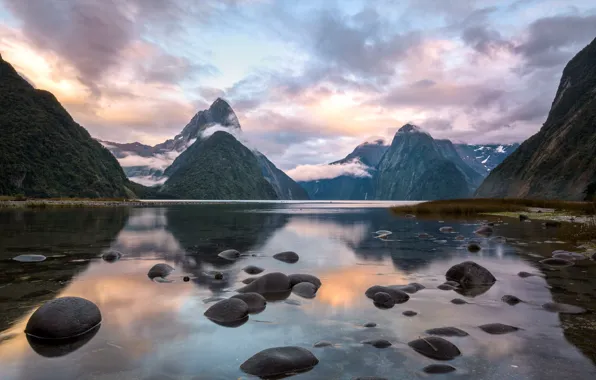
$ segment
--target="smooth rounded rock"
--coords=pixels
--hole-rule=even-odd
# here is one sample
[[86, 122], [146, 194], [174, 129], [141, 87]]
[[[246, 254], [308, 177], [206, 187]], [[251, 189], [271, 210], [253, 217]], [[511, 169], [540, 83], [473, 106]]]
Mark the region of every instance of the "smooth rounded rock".
[[473, 232], [475, 233], [475, 234], [487, 237], [493, 234], [494, 231], [492, 227], [487, 225], [483, 225]]
[[287, 277], [290, 279], [290, 284], [292, 287], [300, 283], [306, 282], [310, 283], [314, 285], [318, 288], [322, 285], [321, 280], [315, 276], [308, 274], [292, 274]]
[[273, 254], [273, 258], [286, 263], [295, 263], [299, 261], [299, 255], [296, 253], [292, 251], [286, 251], [284, 252], [278, 253], [274, 255]]
[[559, 258], [548, 258], [546, 259], [540, 260], [540, 263], [550, 266], [550, 267], [561, 268], [569, 267], [574, 265], [574, 262], [572, 261]]
[[402, 313], [404, 316], [411, 317], [418, 315], [418, 313], [414, 311], [408, 310], [409, 311], [405, 311]]
[[12, 259], [12, 260], [20, 262], [41, 262], [46, 260], [46, 256], [37, 254], [22, 254], [24, 255], [19, 255], [13, 258]]
[[190, 277], [188, 276], [184, 276], [183, 279], [184, 282], [188, 282], [190, 281]]
[[314, 344], [313, 347], [318, 348], [329, 347], [334, 345], [330, 342], [326, 341], [321, 341]]
[[239, 368], [245, 373], [263, 378], [270, 378], [295, 373], [308, 371], [317, 365], [319, 361], [309, 350], [299, 347], [290, 346], [288, 347], [277, 347], [264, 350], [256, 354], [243, 363]]
[[454, 229], [452, 227], [448, 226], [444, 226], [439, 229], [440, 232], [445, 233], [453, 233], [454, 231]]
[[213, 273], [213, 278], [216, 280], [223, 280], [224, 278], [224, 274], [221, 272], [216, 271], [216, 272]]
[[118, 251], [113, 250], [109, 250], [109, 251], [103, 253], [102, 255], [102, 259], [107, 262], [111, 262], [110, 263], [118, 261], [122, 257], [122, 253]]
[[237, 290], [240, 293], [244, 293], [253, 292], [261, 294], [274, 293], [278, 293], [289, 292], [291, 289], [289, 277], [284, 274], [279, 272], [272, 272], [264, 275], [258, 278], [254, 281], [242, 288]]
[[208, 319], [221, 323], [232, 323], [246, 318], [249, 311], [249, 306], [243, 300], [235, 298], [230, 298], [219, 301], [206, 310], [204, 314]]
[[451, 337], [465, 337], [469, 335], [468, 333], [462, 330], [455, 327], [442, 327], [438, 328], [435, 328], [427, 330], [425, 332], [430, 335], [444, 336]]
[[496, 279], [489, 270], [472, 261], [467, 261], [453, 266], [446, 272], [446, 279], [450, 281], [454, 281], [460, 284], [464, 288], [470, 288], [475, 286], [488, 285], [493, 285]]
[[542, 305], [542, 308], [550, 312], [553, 312], [567, 314], [581, 314], [586, 312], [587, 310], [581, 307], [568, 304], [560, 303], [549, 302]]
[[390, 347], [392, 344], [388, 341], [384, 339], [376, 339], [372, 340], [363, 341], [362, 344], [372, 345], [373, 347], [381, 349]]
[[247, 304], [248, 308], [248, 313], [252, 314], [253, 313], [258, 313], [262, 311], [266, 308], [267, 301], [263, 296], [257, 293], [244, 293], [242, 294], [238, 294], [231, 297], [233, 299], [238, 299], [243, 301]]
[[252, 265], [250, 265], [243, 268], [243, 271], [247, 273], [248, 274], [254, 275], [262, 273], [264, 270], [265, 269]]
[[400, 290], [389, 287], [376, 285], [369, 288], [365, 293], [368, 298], [373, 299], [375, 294], [381, 292], [389, 294], [392, 297], [396, 304], [400, 304], [408, 301], [410, 297], [407, 293]]
[[523, 271], [522, 271], [518, 273], [518, 276], [522, 278], [532, 277], [533, 276], [538, 276], [535, 274], [530, 273]]
[[240, 256], [240, 252], [236, 250], [232, 249], [228, 249], [230, 250], [225, 250], [219, 253], [218, 256], [219, 257], [230, 261], [234, 261], [238, 259]]
[[173, 270], [174, 272], [174, 268], [167, 264], [161, 263], [159, 264], [155, 264], [148, 272], [147, 276], [151, 279], [157, 278], [159, 277], [164, 278], [168, 276]]
[[478, 252], [482, 249], [480, 245], [476, 243], [469, 243], [467, 247], [468, 251], [474, 253]]
[[387, 309], [392, 308], [395, 304], [395, 302], [391, 295], [387, 293], [383, 292], [377, 292], [373, 297], [373, 301], [376, 306], [382, 308]]
[[451, 303], [457, 305], [461, 305], [468, 304], [468, 302], [464, 300], [459, 298], [455, 298], [450, 301]]
[[496, 335], [500, 335], [509, 333], [514, 332], [519, 330], [519, 328], [512, 326], [499, 323], [493, 323], [491, 324], [487, 324], [479, 326], [480, 329], [489, 334]]
[[409, 284], [408, 285], [408, 286], [412, 286], [416, 288], [417, 290], [418, 291], [422, 290], [426, 288], [424, 285], [414, 282]]
[[445, 374], [450, 373], [456, 371], [456, 368], [453, 367], [449, 365], [443, 364], [432, 364], [423, 368], [423, 372], [430, 374]]
[[363, 327], [369, 328], [373, 328], [377, 326], [377, 323], [372, 322], [368, 322], [364, 324], [363, 323]]
[[66, 339], [78, 337], [98, 327], [102, 320], [101, 312], [97, 306], [92, 302], [83, 298], [77, 297], [61, 297], [47, 302], [35, 311], [29, 319], [25, 329], [25, 333], [30, 336], [35, 338], [48, 340], [53, 339]]
[[247, 278], [243, 280], [242, 279], [242, 283], [247, 285], [253, 282], [259, 278], [257, 277], [250, 277], [248, 278]]
[[306, 282], [301, 282], [303, 283], [299, 283], [292, 287], [292, 292], [297, 295], [301, 297], [310, 299], [315, 297], [318, 288], [314, 285], [312, 283]]
[[522, 302], [518, 297], [511, 295], [505, 295], [500, 299], [504, 302], [512, 306]]
[[434, 336], [422, 338], [410, 342], [407, 344], [417, 352], [423, 355], [436, 360], [451, 360], [461, 355], [460, 350], [452, 343], [445, 339]]

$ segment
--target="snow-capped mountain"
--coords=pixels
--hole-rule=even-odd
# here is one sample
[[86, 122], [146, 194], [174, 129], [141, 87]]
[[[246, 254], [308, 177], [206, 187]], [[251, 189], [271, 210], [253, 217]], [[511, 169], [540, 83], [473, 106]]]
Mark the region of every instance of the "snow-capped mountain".
[[520, 143], [515, 143], [513, 144], [495, 144], [481, 145], [455, 144], [455, 147], [461, 158], [474, 169], [485, 177], [497, 166], [519, 147]]

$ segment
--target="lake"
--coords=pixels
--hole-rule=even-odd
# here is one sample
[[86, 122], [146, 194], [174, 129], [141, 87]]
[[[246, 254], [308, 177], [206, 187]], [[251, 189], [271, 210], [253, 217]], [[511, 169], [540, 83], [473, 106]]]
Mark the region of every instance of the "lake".
[[[320, 361], [311, 371], [295, 375], [292, 379], [351, 379], [360, 376], [377, 376], [389, 379], [443, 378], [466, 379], [596, 379], [594, 344], [596, 320], [593, 313], [569, 316], [545, 311], [540, 305], [554, 300], [593, 309], [596, 277], [593, 261], [584, 260], [566, 269], [549, 270], [537, 262], [557, 249], [574, 249], [556, 236], [556, 229], [544, 229], [540, 224], [506, 220], [495, 225], [495, 235], [506, 236], [507, 242], [475, 236], [480, 220], [443, 221], [392, 216], [387, 207], [396, 202], [313, 202], [249, 203], [236, 202], [225, 204], [192, 204], [161, 207], [23, 210], [0, 210], [0, 380], [75, 379], [253, 379], [238, 368], [246, 360], [261, 350], [281, 346], [307, 347]], [[266, 309], [237, 328], [220, 326], [202, 315], [213, 303], [213, 297], [231, 297], [249, 275], [241, 270], [249, 264], [264, 268], [266, 272], [315, 274], [323, 283], [313, 300], [294, 295], [268, 302]], [[61, 296], [79, 296], [97, 303], [104, 319], [98, 332], [81, 343], [66, 349], [30, 344], [23, 331], [30, 315], [44, 302]], [[471, 295], [436, 288], [445, 281], [445, 272], [454, 265], [471, 259], [491, 271], [498, 281], [481, 294]], [[447, 362], [438, 362], [414, 351], [407, 342], [426, 336], [425, 330], [452, 325], [467, 332], [470, 336], [446, 338], [460, 349], [461, 355]], [[406, 302], [389, 309], [378, 308], [363, 294], [372, 285], [399, 285], [413, 282], [425, 285]], [[146, 273], [155, 263], [168, 263], [176, 269], [168, 278], [172, 283], [151, 282]], [[489, 323], [502, 323], [520, 328], [505, 335], [491, 335], [477, 327]], [[447, 375], [428, 375], [421, 371], [427, 364], [447, 363], [457, 370]], [[43, 254], [47, 261], [23, 264], [10, 259], [21, 254]], [[281, 251], [295, 251], [301, 258], [292, 265], [271, 257]], [[100, 255], [110, 248], [124, 253], [122, 259], [111, 264], [102, 260]], [[233, 262], [216, 256], [225, 249], [235, 249], [246, 255]], [[361, 342], [372, 339], [385, 339], [393, 345], [382, 350]], [[512, 306], [500, 301], [508, 293], [527, 302]], [[467, 251], [467, 240], [476, 239], [483, 248], [478, 254]], [[374, 236], [379, 229], [393, 232], [383, 240]], [[330, 341], [333, 346], [313, 348], [318, 341]], [[439, 233], [443, 226], [452, 226], [457, 233]], [[517, 276], [520, 270], [539, 275], [525, 278]], [[450, 301], [459, 297], [468, 303], [457, 306]], [[429, 233], [432, 238], [420, 239], [418, 233]], [[377, 323], [375, 328], [362, 327], [367, 322]], [[223, 273], [223, 279], [215, 280], [215, 272]], [[403, 311], [418, 313], [408, 318]], [[466, 241], [454, 239], [460, 233]]]

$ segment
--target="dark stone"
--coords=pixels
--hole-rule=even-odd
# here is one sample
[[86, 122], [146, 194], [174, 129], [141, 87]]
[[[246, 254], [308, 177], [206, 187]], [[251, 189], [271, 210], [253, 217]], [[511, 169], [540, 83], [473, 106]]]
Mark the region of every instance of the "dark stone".
[[247, 303], [240, 299], [234, 298], [230, 298], [218, 302], [205, 311], [204, 315], [211, 320], [222, 323], [230, 323], [245, 319], [247, 317], [249, 310]]
[[435, 328], [427, 330], [425, 332], [430, 335], [444, 336], [451, 337], [464, 337], [469, 335], [468, 333], [462, 330], [455, 327], [443, 327], [439, 328]]
[[330, 342], [326, 341], [321, 341], [314, 344], [313, 347], [318, 348], [328, 347], [334, 345]]
[[464, 300], [459, 298], [455, 298], [450, 301], [451, 303], [457, 305], [461, 305], [468, 304], [468, 302]]
[[454, 281], [460, 284], [461, 287], [466, 288], [471, 288], [475, 286], [488, 285], [492, 285], [496, 280], [494, 276], [485, 268], [472, 261], [467, 261], [453, 266], [447, 271], [446, 276], [447, 280]]
[[542, 309], [543, 308], [548, 311], [566, 314], [581, 314], [586, 312], [587, 310], [581, 307], [568, 304], [560, 303], [556, 303], [550, 302], [542, 305]]
[[287, 263], [295, 263], [299, 261], [299, 255], [296, 253], [292, 251], [288, 251], [279, 253], [273, 255], [274, 258], [280, 261]]
[[421, 338], [410, 342], [407, 344], [417, 352], [423, 355], [436, 360], [451, 360], [462, 354], [459, 349], [452, 343], [440, 337], [430, 336], [432, 337]]
[[482, 249], [480, 245], [476, 243], [469, 243], [467, 249], [469, 250], [467, 251], [474, 252], [472, 253], [478, 252]]
[[446, 291], [452, 290], [456, 289], [452, 286], [447, 284], [441, 284], [437, 286], [437, 290], [438, 289]]
[[522, 271], [518, 273], [518, 276], [522, 278], [525, 278], [533, 276], [537, 276], [536, 274], [532, 274], [524, 271]]
[[231, 261], [233, 261], [237, 260], [240, 256], [240, 252], [236, 250], [232, 249], [231, 249], [220, 252], [218, 255], [218, 257]]
[[493, 323], [491, 324], [487, 324], [479, 326], [480, 329], [489, 334], [496, 335], [500, 335], [509, 333], [514, 332], [519, 330], [519, 328], [512, 326], [499, 323]]
[[389, 341], [382, 339], [377, 339], [373, 340], [369, 340], [361, 342], [364, 344], [370, 345], [374, 346], [373, 347], [381, 349], [390, 347], [392, 345]]
[[417, 283], [413, 282], [415, 283], [411, 283], [407, 285], [410, 286], [411, 286], [415, 287], [418, 291], [422, 290], [426, 288], [424, 285]]
[[257, 277], [251, 277], [247, 278], [243, 280], [242, 281], [243, 284], [247, 284], [247, 285], [253, 282], [259, 278]]
[[256, 354], [243, 363], [239, 368], [245, 373], [263, 378], [268, 378], [300, 372], [308, 371], [317, 365], [319, 361], [311, 352], [303, 348], [289, 346], [291, 347], [277, 347], [264, 350]]
[[188, 282], [190, 281], [190, 277], [188, 276], [184, 276], [183, 279], [184, 282]]
[[261, 294], [289, 292], [291, 289], [289, 277], [284, 274], [279, 272], [272, 272], [264, 275], [258, 278], [254, 281], [242, 288], [237, 290], [240, 293], [246, 293], [253, 292]]
[[252, 314], [253, 313], [258, 313], [263, 311], [266, 307], [267, 302], [265, 298], [261, 295], [257, 293], [245, 293], [239, 294], [230, 297], [235, 299], [239, 299], [243, 301], [247, 304], [248, 308], [248, 313]]
[[148, 274], [147, 274], [150, 279], [153, 279], [159, 277], [165, 278], [166, 277], [174, 270], [174, 268], [167, 264], [161, 263], [160, 264], [156, 264], [149, 270]]
[[519, 220], [522, 221], [528, 220], [529, 219], [527, 215], [520, 214], [519, 216]]
[[306, 282], [310, 283], [314, 285], [318, 288], [322, 285], [321, 281], [317, 277], [309, 274], [292, 274], [287, 277], [290, 279], [290, 284], [292, 287], [300, 283]]
[[122, 253], [118, 251], [112, 250], [110, 250], [102, 254], [102, 259], [107, 262], [115, 262], [119, 260], [122, 256]]
[[512, 306], [522, 302], [518, 297], [511, 295], [505, 295], [500, 299], [504, 302]]
[[454, 229], [452, 227], [448, 226], [444, 226], [439, 229], [440, 232], [445, 233], [453, 233], [454, 231]]
[[249, 265], [242, 269], [248, 274], [254, 275], [262, 273], [264, 270], [264, 269], [253, 265]]
[[548, 258], [546, 259], [540, 260], [540, 263], [547, 265], [551, 267], [563, 268], [575, 265], [573, 261], [571, 261], [559, 258]]
[[377, 324], [373, 322], [368, 322], [364, 324], [363, 323], [363, 327], [369, 328], [373, 328], [377, 326]]
[[408, 301], [410, 297], [408, 294], [400, 290], [389, 287], [376, 285], [368, 289], [365, 294], [368, 298], [373, 299], [375, 294], [381, 292], [387, 293], [392, 297], [396, 304], [400, 304]]
[[432, 364], [423, 368], [423, 372], [430, 374], [445, 374], [453, 372], [457, 369], [449, 365], [443, 364]]
[[29, 320], [25, 329], [26, 334], [35, 338], [48, 340], [73, 338], [84, 335], [100, 325], [102, 318], [99, 308], [92, 302], [79, 297], [60, 297], [45, 303], [33, 313]]
[[77, 350], [89, 342], [96, 335], [99, 330], [101, 325], [98, 325], [82, 335], [71, 338], [55, 340], [41, 339], [26, 335], [27, 340], [30, 346], [35, 352], [41, 356], [51, 358], [59, 357], [67, 355]]
[[215, 280], [223, 280], [224, 276], [222, 272], [214, 272], [213, 276]]
[[402, 313], [404, 316], [411, 317], [416, 316], [418, 313], [414, 311], [408, 310], [409, 311], [405, 311]]
[[20, 255], [13, 258], [12, 260], [20, 262], [40, 262], [46, 260], [46, 258], [44, 255], [32, 254], [23, 254], [25, 255]]
[[395, 304], [395, 302], [390, 294], [383, 292], [377, 292], [373, 297], [373, 301], [375, 305], [375, 306], [386, 309], [392, 308]]
[[292, 292], [297, 295], [301, 297], [310, 299], [316, 297], [317, 287], [311, 283], [307, 282], [297, 283], [292, 289]]

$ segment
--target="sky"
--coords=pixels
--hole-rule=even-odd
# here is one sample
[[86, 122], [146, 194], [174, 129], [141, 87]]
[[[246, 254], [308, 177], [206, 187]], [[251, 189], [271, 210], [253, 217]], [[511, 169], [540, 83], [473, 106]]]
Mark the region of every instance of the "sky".
[[0, 52], [33, 86], [53, 92], [70, 114], [96, 138], [118, 142], [139, 142], [153, 146], [179, 133], [197, 111], [205, 109], [218, 97], [226, 99], [237, 113], [246, 138], [282, 170], [339, 160], [372, 135], [390, 139], [403, 123], [413, 122], [436, 137], [469, 143], [517, 143], [537, 132], [545, 120], [564, 67], [570, 58], [596, 37], [596, 3], [592, 0], [403, 0], [305, 0], [301, 1], [263, 0], [0, 0]]

